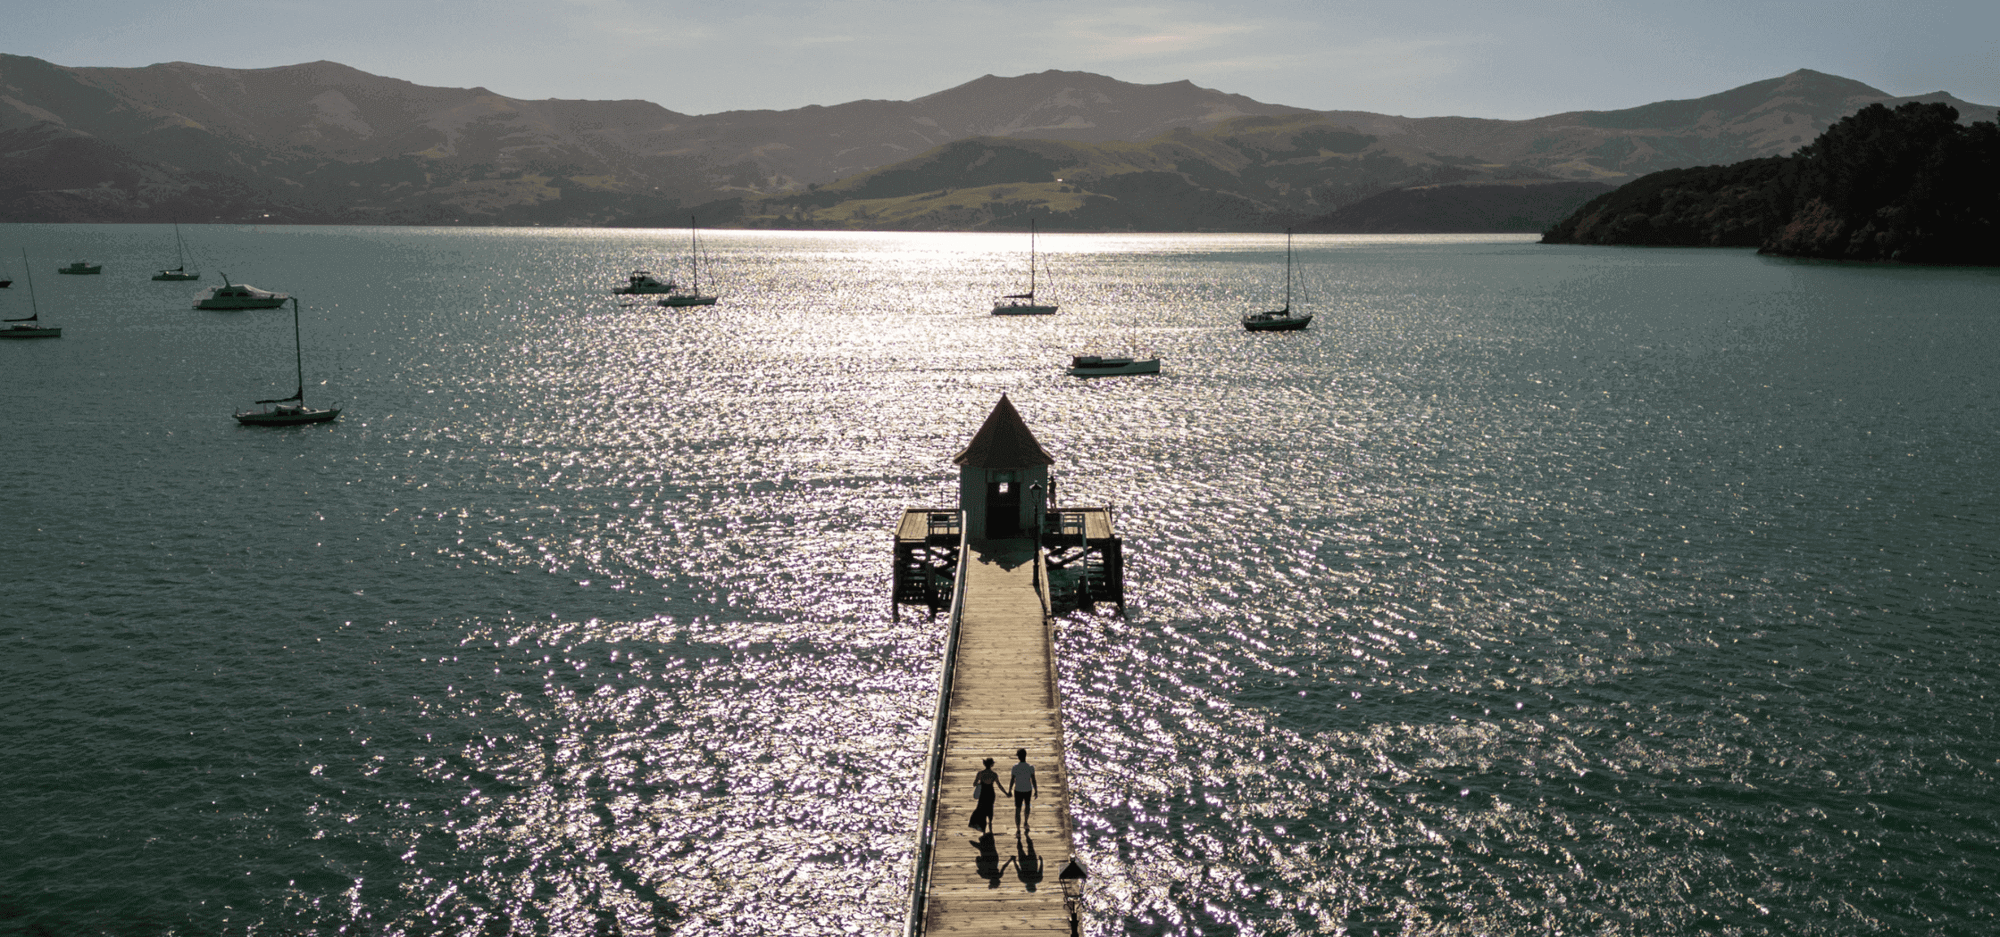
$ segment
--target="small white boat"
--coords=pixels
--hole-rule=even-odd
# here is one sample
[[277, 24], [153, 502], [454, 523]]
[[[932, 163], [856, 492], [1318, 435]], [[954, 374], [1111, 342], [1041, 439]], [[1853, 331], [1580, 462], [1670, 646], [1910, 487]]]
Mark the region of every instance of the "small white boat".
[[150, 279], [156, 281], [190, 281], [199, 280], [201, 276], [199, 271], [190, 273], [186, 271], [184, 246], [175, 221], [174, 226], [176, 237], [178, 266], [174, 268], [161, 270]]
[[643, 295], [673, 293], [680, 288], [670, 280], [664, 282], [657, 279], [647, 270], [635, 270], [629, 275], [627, 284], [612, 291], [614, 295]]
[[239, 423], [247, 425], [276, 426], [296, 425], [331, 421], [342, 413], [339, 407], [321, 409], [309, 408], [303, 402], [303, 372], [299, 322], [299, 307], [296, 299], [286, 297], [292, 304], [294, 313], [295, 361], [297, 368], [297, 387], [294, 394], [284, 398], [257, 400], [257, 404], [270, 404], [275, 405], [262, 410], [237, 411], [232, 415]]
[[296, 425], [332, 421], [341, 414], [340, 408], [322, 409], [309, 408], [302, 404], [281, 404], [258, 411], [239, 411], [233, 415], [243, 425], [279, 426]]
[[1087, 356], [1073, 356], [1068, 373], [1073, 376], [1086, 377], [1150, 374], [1157, 374], [1160, 370], [1160, 359], [1156, 357], [1147, 359], [1135, 359], [1128, 357]]
[[8, 325], [0, 330], [0, 339], [60, 338], [63, 330], [59, 327], [49, 327], [40, 325], [37, 314], [25, 318], [3, 320]]
[[1029, 288], [1025, 293], [1004, 295], [992, 308], [991, 314], [1008, 316], [1023, 315], [1047, 315], [1057, 313], [1058, 305], [1037, 302], [1035, 294], [1035, 224], [1032, 218], [1030, 224], [1030, 251], [1029, 255], [1030, 281]]
[[670, 281], [668, 295], [656, 304], [662, 307], [673, 308], [714, 305], [719, 297], [712, 295], [703, 295], [699, 289], [699, 271], [701, 264], [701, 257], [696, 240], [695, 219], [690, 218], [690, 263], [691, 285], [685, 289], [680, 288]]
[[672, 294], [658, 301], [657, 306], [672, 308], [714, 305], [717, 301], [717, 297], [712, 295], [702, 295], [697, 292], [687, 291]]
[[290, 297], [286, 294], [264, 290], [245, 284], [235, 284], [228, 281], [227, 274], [223, 273], [223, 286], [209, 288], [194, 304], [194, 308], [210, 310], [235, 310], [280, 308]]
[[[39, 320], [39, 314], [32, 283], [32, 275], [30, 270], [27, 274], [32, 313], [29, 317], [3, 320], [7, 327], [0, 329], [0, 339], [61, 338], [62, 328], [43, 326]], [[23, 248], [24, 269], [27, 267], [27, 256]]]
[[1279, 309], [1247, 314], [1241, 320], [1245, 329], [1251, 331], [1290, 331], [1304, 329], [1313, 319], [1312, 314], [1298, 314], [1291, 311], [1292, 287], [1292, 266], [1291, 229], [1287, 228], [1286, 248], [1286, 281], [1285, 304]]
[[58, 269], [58, 274], [81, 275], [101, 274], [101, 264], [91, 264], [86, 261], [77, 261]]

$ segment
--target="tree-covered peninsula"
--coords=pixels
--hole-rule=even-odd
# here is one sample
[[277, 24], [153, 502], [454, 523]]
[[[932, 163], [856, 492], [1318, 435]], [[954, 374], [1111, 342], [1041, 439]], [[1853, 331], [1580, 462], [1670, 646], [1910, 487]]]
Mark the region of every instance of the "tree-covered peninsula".
[[1838, 121], [1818, 138], [1790, 156], [1755, 159], [1729, 165], [1674, 169], [1649, 174], [1595, 199], [1545, 233], [1542, 243], [1705, 246], [1757, 246], [1761, 252], [1781, 255], [1856, 260], [1891, 260], [1916, 263], [2000, 265], [2000, 126], [1993, 122], [1958, 123], [1958, 111], [1947, 104], [1910, 102], [1891, 109], [1875, 103]]

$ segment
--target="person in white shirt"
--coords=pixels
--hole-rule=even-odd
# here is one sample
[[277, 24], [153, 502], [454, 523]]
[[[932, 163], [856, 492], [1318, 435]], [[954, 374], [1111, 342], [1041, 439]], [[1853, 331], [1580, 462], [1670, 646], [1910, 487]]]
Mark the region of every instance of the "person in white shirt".
[[1033, 801], [1038, 789], [1034, 767], [1028, 763], [1026, 749], [1017, 749], [1016, 754], [1018, 761], [1011, 769], [1011, 779], [1010, 792], [1014, 798], [1016, 827], [1021, 830], [1027, 830], [1027, 821], [1031, 818]]

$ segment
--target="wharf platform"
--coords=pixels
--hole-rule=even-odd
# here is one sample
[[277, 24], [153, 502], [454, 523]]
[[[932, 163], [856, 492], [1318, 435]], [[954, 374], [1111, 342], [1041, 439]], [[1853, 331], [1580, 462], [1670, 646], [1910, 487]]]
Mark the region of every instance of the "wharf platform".
[[[969, 545], [959, 586], [960, 596], [936, 806], [931, 817], [932, 839], [919, 934], [958, 936], [1072, 934], [1074, 909], [1057, 877], [1072, 854], [1073, 838], [1046, 572], [1037, 542], [1018, 538]], [[1024, 830], [1015, 827], [1012, 801], [1003, 791], [1018, 748], [1026, 750], [1040, 788]], [[991, 835], [971, 829], [973, 779], [989, 756], [1004, 785], [996, 801]]]

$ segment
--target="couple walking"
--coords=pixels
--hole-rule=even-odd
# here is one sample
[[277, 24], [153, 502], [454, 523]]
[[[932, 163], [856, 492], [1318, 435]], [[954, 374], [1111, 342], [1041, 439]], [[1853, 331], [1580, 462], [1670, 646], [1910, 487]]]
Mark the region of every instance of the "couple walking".
[[[1018, 830], [1026, 831], [1034, 799], [1038, 789], [1034, 767], [1028, 763], [1026, 749], [1016, 749], [1017, 763], [1011, 768], [1008, 792], [1014, 797], [1016, 826]], [[984, 768], [975, 776], [974, 787], [976, 806], [970, 818], [970, 827], [990, 834], [997, 790], [1001, 779], [993, 769], [994, 758], [983, 759]]]

